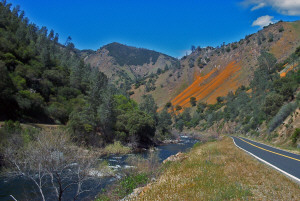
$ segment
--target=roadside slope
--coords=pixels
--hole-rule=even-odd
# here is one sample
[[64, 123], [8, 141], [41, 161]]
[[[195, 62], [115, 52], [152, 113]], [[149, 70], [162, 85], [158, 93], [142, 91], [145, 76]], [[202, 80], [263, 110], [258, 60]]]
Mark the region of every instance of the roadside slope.
[[187, 154], [188, 158], [184, 161], [171, 163], [165, 170], [155, 183], [145, 188], [143, 192], [139, 195], [138, 200], [230, 200], [228, 199], [239, 200], [245, 199], [254, 200], [300, 200], [300, 187], [286, 177], [275, 170], [261, 163], [236, 147], [230, 138], [226, 137], [220, 141], [207, 143], [196, 147]]

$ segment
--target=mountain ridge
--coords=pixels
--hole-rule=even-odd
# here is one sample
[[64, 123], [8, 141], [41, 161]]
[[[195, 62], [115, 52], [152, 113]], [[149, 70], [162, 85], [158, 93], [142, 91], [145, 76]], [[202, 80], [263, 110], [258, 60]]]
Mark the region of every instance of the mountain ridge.
[[85, 63], [89, 64], [93, 67], [98, 68], [102, 72], [103, 72], [109, 77], [111, 81], [117, 85], [125, 84], [127, 89], [130, 89], [131, 85], [141, 79], [151, 74], [155, 74], [159, 71], [164, 69], [166, 65], [170, 67], [175, 66], [178, 60], [172, 57], [162, 53], [151, 50], [129, 46], [120, 43], [114, 42], [102, 47], [94, 52], [83, 52], [86, 54], [83, 54]]
[[[256, 33], [248, 35], [240, 41], [228, 44], [223, 43], [222, 45], [215, 48], [211, 47], [201, 48], [197, 48], [190, 54], [183, 57], [180, 61], [180, 68], [172, 70], [168, 75], [162, 74], [157, 78], [155, 85], [156, 89], [145, 94], [152, 94], [154, 98], [158, 103], [161, 109], [167, 102], [171, 102], [174, 106], [179, 105], [184, 108], [190, 107], [189, 100], [198, 90], [204, 90], [196, 96], [196, 100], [212, 104], [216, 102], [216, 98], [220, 96], [226, 96], [230, 91], [233, 92], [239, 87], [243, 85], [247, 86], [253, 78], [253, 73], [257, 66], [257, 60], [260, 55], [261, 51], [266, 51], [272, 53], [277, 59], [277, 63], [284, 62], [300, 43], [300, 21], [290, 22], [284, 22], [280, 21], [275, 24], [268, 25]], [[145, 86], [138, 89], [132, 88], [134, 94], [130, 97], [139, 102], [140, 96], [145, 93]], [[239, 69], [235, 70], [228, 74], [228, 70], [232, 69], [230, 65], [234, 62], [240, 65]], [[227, 76], [222, 78], [222, 74], [227, 74]], [[183, 100], [178, 103], [177, 99]], [[194, 82], [194, 87], [191, 86]]]

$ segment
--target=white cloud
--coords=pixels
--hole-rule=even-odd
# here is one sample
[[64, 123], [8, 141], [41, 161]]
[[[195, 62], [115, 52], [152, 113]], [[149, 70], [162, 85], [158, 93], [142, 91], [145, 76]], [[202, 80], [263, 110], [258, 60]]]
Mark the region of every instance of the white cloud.
[[251, 11], [257, 10], [266, 6], [266, 4], [264, 3], [260, 3], [255, 6], [251, 8]]
[[262, 16], [256, 19], [252, 24], [252, 26], [258, 26], [263, 27], [269, 25], [269, 24], [274, 22], [271, 20], [275, 17], [267, 15], [266, 15], [264, 16]]
[[300, 0], [245, 0], [241, 3], [249, 7], [250, 6], [252, 7], [251, 10], [252, 11], [268, 6], [273, 8], [274, 9], [279, 13], [284, 14], [282, 15], [296, 16], [300, 16]]

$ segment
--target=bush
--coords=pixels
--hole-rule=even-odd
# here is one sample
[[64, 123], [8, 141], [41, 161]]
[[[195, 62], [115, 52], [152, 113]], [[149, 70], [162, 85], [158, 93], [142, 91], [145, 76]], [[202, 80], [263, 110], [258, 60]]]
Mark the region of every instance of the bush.
[[21, 128], [20, 123], [18, 121], [14, 122], [11, 120], [6, 121], [4, 122], [4, 126], [3, 127], [5, 132], [9, 134], [18, 133], [20, 133], [22, 129]]
[[192, 58], [190, 58], [188, 62], [190, 68], [194, 67], [194, 62], [196, 61]]
[[175, 126], [177, 130], [178, 129], [180, 131], [182, 131], [184, 127], [184, 122], [181, 118], [179, 121], [178, 120]]
[[133, 192], [133, 190], [139, 186], [147, 184], [148, 178], [146, 174], [138, 174], [136, 175], [132, 175], [128, 176], [121, 180], [120, 184], [120, 188], [118, 190], [118, 194], [122, 197], [123, 197], [127, 195], [132, 192]]
[[167, 102], [165, 106], [166, 108], [170, 108], [172, 105], [172, 103], [171, 102]]
[[134, 166], [134, 172], [141, 174], [142, 173], [151, 174], [155, 173], [155, 171], [159, 166], [160, 163], [159, 162], [158, 152], [153, 150], [152, 147], [149, 151], [148, 157], [146, 158], [136, 155], [129, 156], [126, 160], [127, 162], [130, 166]]
[[283, 26], [281, 26], [280, 25], [279, 32], [283, 32], [284, 30]]
[[115, 141], [114, 144], [110, 144], [104, 148], [104, 152], [107, 154], [126, 154], [130, 152], [131, 150], [130, 148], [122, 145], [119, 141]]
[[[67, 110], [65, 105], [61, 103], [57, 102], [52, 102], [47, 108], [47, 112], [51, 118], [53, 118], [56, 122], [56, 123], [60, 123], [64, 124], [67, 123], [69, 116], [69, 112]], [[58, 120], [60, 122], [57, 122]]]
[[268, 38], [268, 42], [273, 42], [274, 38], [273, 34], [270, 32], [269, 31]]
[[190, 102], [193, 107], [196, 106], [197, 102], [195, 97], [191, 97], [190, 100]]
[[274, 93], [272, 93], [266, 96], [265, 102], [263, 106], [263, 110], [267, 116], [275, 116], [278, 111], [282, 105], [283, 103], [283, 97], [281, 95]]
[[297, 105], [296, 103], [290, 103], [281, 107], [279, 111], [276, 115], [271, 121], [269, 124], [269, 132], [271, 132], [277, 128], [292, 112], [296, 109]]
[[134, 91], [130, 91], [128, 92], [129, 96], [133, 95], [135, 92]]
[[179, 111], [183, 108], [179, 105], [176, 105], [175, 107], [176, 111]]
[[292, 138], [292, 143], [295, 144], [296, 144], [297, 141], [300, 136], [300, 128], [296, 128], [291, 138]]

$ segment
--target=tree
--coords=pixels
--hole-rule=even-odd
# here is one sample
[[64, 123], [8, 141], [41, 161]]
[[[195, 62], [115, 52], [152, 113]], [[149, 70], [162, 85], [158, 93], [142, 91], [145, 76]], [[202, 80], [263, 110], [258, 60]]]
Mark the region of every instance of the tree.
[[169, 130], [172, 124], [172, 118], [170, 114], [165, 107], [158, 115], [158, 121], [156, 131], [157, 131], [155, 136], [157, 140], [158, 139], [161, 140], [165, 139], [166, 135], [169, 134]]
[[163, 111], [159, 113], [158, 118], [158, 126], [159, 128], [167, 130], [172, 123], [172, 119], [171, 116], [165, 108], [164, 110], [161, 110]]
[[185, 125], [189, 122], [191, 121], [190, 108], [186, 108], [182, 113], [180, 116], [180, 120], [181, 119], [184, 121]]
[[281, 25], [279, 28], [279, 32], [283, 32], [284, 31], [284, 27]]
[[297, 48], [295, 52], [295, 53], [299, 58], [300, 56], [300, 46], [298, 47]]
[[197, 109], [196, 112], [200, 114], [204, 112], [204, 111], [207, 106], [207, 104], [199, 101], [197, 105]]
[[179, 105], [176, 105], [175, 109], [177, 110], [175, 111], [179, 111], [183, 108]]
[[61, 103], [57, 102], [53, 102], [47, 107], [47, 111], [50, 116], [55, 120], [56, 120], [63, 124], [67, 123], [69, 115], [68, 111], [66, 109], [65, 105]]
[[182, 131], [184, 127], [184, 121], [181, 119], [179, 119], [176, 123], [175, 127], [180, 131]]
[[260, 57], [258, 59], [259, 65], [261, 68], [265, 68], [268, 72], [270, 74], [274, 73], [276, 69], [275, 70], [276, 65], [275, 65], [277, 61], [276, 57], [272, 54], [265, 51], [262, 51]]
[[118, 116], [117, 117], [115, 128], [118, 139], [124, 142], [129, 143], [134, 147], [143, 146], [148, 146], [152, 144], [152, 138], [154, 137], [155, 133], [155, 122], [151, 117], [151, 116], [142, 111], [141, 111], [137, 109], [135, 110], [129, 111], [125, 113]]
[[254, 75], [254, 77], [250, 84], [251, 88], [253, 89], [256, 94], [260, 93], [264, 91], [271, 86], [271, 83], [269, 82], [273, 81], [273, 74], [276, 70], [276, 65], [275, 65], [277, 60], [276, 59], [273, 55], [265, 51], [263, 51], [262, 50], [261, 55], [258, 59], [258, 61], [259, 67], [255, 70]]
[[274, 38], [273, 34], [270, 32], [268, 34], [268, 42], [273, 42]]
[[291, 61], [293, 65], [293, 70], [295, 66], [295, 61], [296, 61], [298, 57], [296, 53], [292, 53], [290, 56]]
[[193, 44], [191, 47], [191, 51], [194, 52], [195, 52], [196, 48]]
[[217, 101], [218, 103], [222, 103], [223, 102], [225, 98], [223, 97], [219, 97], [221, 96], [217, 97]]
[[194, 62], [195, 62], [194, 58], [190, 58], [188, 62], [190, 68], [194, 67]]
[[143, 95], [142, 100], [142, 101], [139, 106], [141, 110], [147, 113], [148, 114], [155, 120], [157, 119], [157, 111], [158, 107], [152, 95], [150, 94], [148, 95]]
[[168, 65], [166, 64], [164, 68], [164, 71], [168, 71], [169, 69]]
[[14, 94], [16, 90], [16, 89], [12, 81], [6, 66], [5, 65], [1, 60], [0, 62], [0, 103], [1, 101], [0, 108], [1, 112], [0, 117], [0, 119], [6, 119], [6, 118], [15, 116], [16, 113], [13, 111], [17, 108], [17, 104], [14, 100]]
[[190, 103], [193, 107], [197, 105], [196, 104], [197, 102], [195, 97], [191, 97], [190, 99]]
[[[44, 132], [40, 133], [36, 136], [36, 140], [31, 141], [25, 146], [20, 146], [21, 139], [17, 137], [11, 139], [8, 146], [6, 146], [4, 154], [5, 158], [11, 165], [11, 171], [16, 175], [22, 175], [31, 180], [38, 189], [40, 194], [41, 200], [46, 200], [46, 190], [48, 195], [51, 194], [49, 191], [53, 193], [58, 201], [62, 200], [65, 192], [73, 188], [73, 200], [76, 200], [79, 195], [87, 191], [92, 191], [99, 186], [95, 183], [94, 188], [90, 189], [85, 188], [84, 184], [93, 180], [96, 181], [94, 176], [90, 176], [90, 171], [94, 168], [97, 162], [98, 155], [93, 151], [84, 152], [80, 149], [75, 148], [67, 134], [61, 131], [52, 132]], [[51, 188], [45, 186], [46, 182], [50, 182]]]
[[172, 105], [172, 103], [171, 102], [167, 102], [165, 106], [166, 108], [170, 108]]
[[283, 83], [282, 89], [281, 87], [280, 94], [284, 97], [284, 101], [285, 99], [286, 101], [290, 99], [288, 98], [292, 98], [293, 100], [294, 96], [294, 86], [290, 83], [285, 83], [284, 85]]
[[157, 74], [159, 75], [163, 72], [162, 71], [159, 67], [157, 70]]
[[265, 102], [263, 106], [263, 110], [266, 114], [268, 116], [275, 116], [282, 105], [283, 103], [283, 97], [281, 95], [273, 93], [274, 94], [271, 94], [267, 95]]

